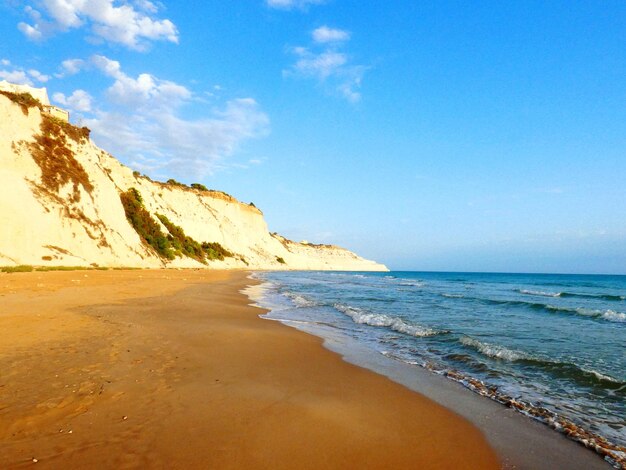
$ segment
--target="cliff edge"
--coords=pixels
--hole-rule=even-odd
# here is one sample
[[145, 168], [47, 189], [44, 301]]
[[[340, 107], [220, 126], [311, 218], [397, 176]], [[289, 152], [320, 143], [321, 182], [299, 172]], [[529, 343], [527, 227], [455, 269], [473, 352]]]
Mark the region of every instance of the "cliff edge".
[[386, 266], [362, 258], [347, 250], [336, 246], [294, 242], [269, 232], [261, 211], [222, 192], [209, 190], [197, 184], [193, 189], [176, 182], [160, 183], [134, 172], [91, 142], [88, 129], [74, 126], [48, 113], [38, 101], [21, 94], [0, 91], [0, 265], [139, 267], [173, 267], [326, 270], [385, 271]]

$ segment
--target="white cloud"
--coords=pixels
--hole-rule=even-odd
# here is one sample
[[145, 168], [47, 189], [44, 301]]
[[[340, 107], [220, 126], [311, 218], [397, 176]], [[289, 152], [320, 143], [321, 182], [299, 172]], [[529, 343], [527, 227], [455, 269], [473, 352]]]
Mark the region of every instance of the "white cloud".
[[315, 5], [325, 3], [326, 0], [266, 0], [267, 5], [272, 8], [287, 10], [296, 9], [306, 9], [310, 5]]
[[89, 93], [83, 90], [79, 89], [74, 91], [71, 95], [67, 97], [62, 93], [53, 93], [53, 100], [72, 111], [83, 113], [91, 112], [93, 99]]
[[18, 70], [0, 70], [0, 79], [2, 79], [12, 83], [32, 86], [34, 84], [30, 77], [24, 71]]
[[56, 75], [57, 78], [61, 78], [67, 76], [74, 75], [78, 73], [83, 69], [85, 65], [85, 61], [81, 59], [68, 59], [61, 62], [61, 67], [62, 71]]
[[332, 51], [327, 51], [317, 54], [311, 52], [307, 49], [303, 48], [297, 48], [294, 52], [299, 58], [292, 68], [300, 74], [306, 76], [315, 77], [322, 81], [326, 79], [330, 76], [337, 73], [347, 62], [347, 56], [343, 53]]
[[149, 13], [154, 13], [158, 12], [158, 7], [152, 2], [148, 0], [138, 0], [135, 2], [137, 7]]
[[121, 65], [118, 61], [112, 60], [104, 56], [99, 55], [95, 55], [91, 57], [91, 63], [94, 65], [106, 75], [110, 77], [117, 78], [124, 76], [121, 72]]
[[27, 70], [21, 67], [14, 65], [7, 59], [2, 59], [0, 63], [4, 68], [0, 70], [0, 79], [2, 79], [12, 83], [33, 86], [47, 82], [50, 78], [49, 76], [44, 74], [37, 70], [33, 69], [29, 69]]
[[[311, 48], [299, 46], [290, 50], [296, 57], [296, 62], [288, 69], [283, 71], [283, 75], [287, 77], [308, 78], [314, 79], [321, 85], [349, 101], [356, 104], [361, 98], [360, 89], [363, 76], [367, 70], [366, 66], [352, 63], [348, 54], [340, 50], [340, 45], [348, 41], [351, 35], [346, 31], [328, 28], [324, 26], [313, 31], [312, 38], [318, 50]], [[320, 44], [323, 49], [319, 50]]]
[[25, 7], [25, 12], [30, 18], [30, 22], [22, 22], [18, 24], [18, 29], [29, 39], [37, 41], [43, 40], [55, 33], [88, 26], [94, 40], [121, 44], [131, 49], [140, 50], [146, 49], [150, 41], [163, 40], [178, 43], [178, 32], [176, 26], [168, 19], [161, 20], [151, 17], [159, 10], [154, 3], [146, 0], [137, 0], [133, 2], [113, 0], [37, 0], [37, 10], [29, 5]]
[[43, 83], [47, 82], [50, 78], [48, 75], [43, 74], [40, 72], [34, 69], [29, 69], [28, 71], [28, 75], [29, 75], [37, 81]]
[[[94, 56], [88, 61], [94, 68], [114, 80], [105, 92], [107, 100], [103, 107], [92, 109], [91, 114], [83, 119], [83, 124], [91, 128], [94, 140], [113, 154], [124, 158], [133, 167], [142, 171], [174, 173], [184, 177], [195, 177], [211, 173], [224, 166], [224, 159], [232, 155], [243, 141], [266, 134], [269, 126], [269, 120], [256, 101], [250, 98], [239, 98], [228, 101], [223, 106], [210, 108], [205, 104], [199, 104], [194, 93], [185, 86], [144, 73], [132, 77], [124, 73], [120, 63], [103, 56]], [[192, 119], [181, 117], [183, 106], [192, 104], [205, 106], [203, 117]], [[74, 107], [83, 102], [78, 90], [69, 97], [54, 95], [59, 104], [65, 102]]]
[[313, 40], [318, 43], [322, 43], [339, 42], [346, 41], [350, 39], [350, 33], [347, 31], [338, 29], [330, 28], [326, 26], [321, 26], [313, 31], [312, 34]]

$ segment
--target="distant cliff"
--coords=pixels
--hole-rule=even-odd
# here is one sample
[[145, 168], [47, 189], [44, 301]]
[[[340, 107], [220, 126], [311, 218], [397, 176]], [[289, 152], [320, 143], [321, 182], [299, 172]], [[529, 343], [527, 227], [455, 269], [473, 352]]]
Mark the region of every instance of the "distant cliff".
[[54, 117], [26, 95], [0, 92], [0, 265], [144, 267], [180, 267], [339, 270], [386, 270], [385, 266], [362, 258], [338, 246], [297, 243], [269, 232], [261, 211], [252, 205], [243, 203], [222, 192], [209, 190], [199, 185], [193, 189], [175, 182], [160, 183], [134, 172], [89, 141], [89, 129], [76, 127]]

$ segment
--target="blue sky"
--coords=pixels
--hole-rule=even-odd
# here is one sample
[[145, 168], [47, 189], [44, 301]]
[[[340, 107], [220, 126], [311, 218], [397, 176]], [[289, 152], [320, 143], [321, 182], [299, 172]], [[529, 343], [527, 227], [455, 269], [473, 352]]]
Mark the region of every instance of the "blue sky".
[[367, 2], [352, 0], [251, 0], [236, 2], [151, 2], [147, 0], [0, 0], [0, 78], [47, 87], [53, 101], [71, 110], [73, 120], [92, 127], [94, 141], [127, 164], [155, 178], [199, 182], [254, 203], [264, 211], [270, 229], [293, 239], [338, 244], [388, 264], [392, 269], [551, 272], [626, 273], [626, 4], [622, 0], [601, 2]]

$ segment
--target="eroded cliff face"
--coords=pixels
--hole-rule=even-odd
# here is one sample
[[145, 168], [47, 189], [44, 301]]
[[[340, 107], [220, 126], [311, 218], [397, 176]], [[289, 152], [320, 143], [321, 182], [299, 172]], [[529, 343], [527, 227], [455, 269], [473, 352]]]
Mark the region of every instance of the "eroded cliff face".
[[[159, 183], [135, 174], [110, 155], [97, 147], [89, 140], [87, 131], [68, 126], [42, 114], [40, 108], [20, 106], [4, 95], [0, 95], [0, 265], [73, 266], [148, 267], [177, 267], [342, 270], [387, 270], [383, 265], [366, 260], [347, 250], [334, 246], [296, 243], [270, 233], [260, 210], [218, 191], [204, 191], [176, 185]], [[134, 187], [141, 196], [143, 206], [165, 236], [171, 238], [173, 229], [168, 230], [159, 217], [182, 229], [187, 237], [198, 243], [217, 243], [232, 255], [220, 260], [200, 256], [192, 257], [172, 248], [168, 259], [147, 243], [129, 221], [119, 196]]]

